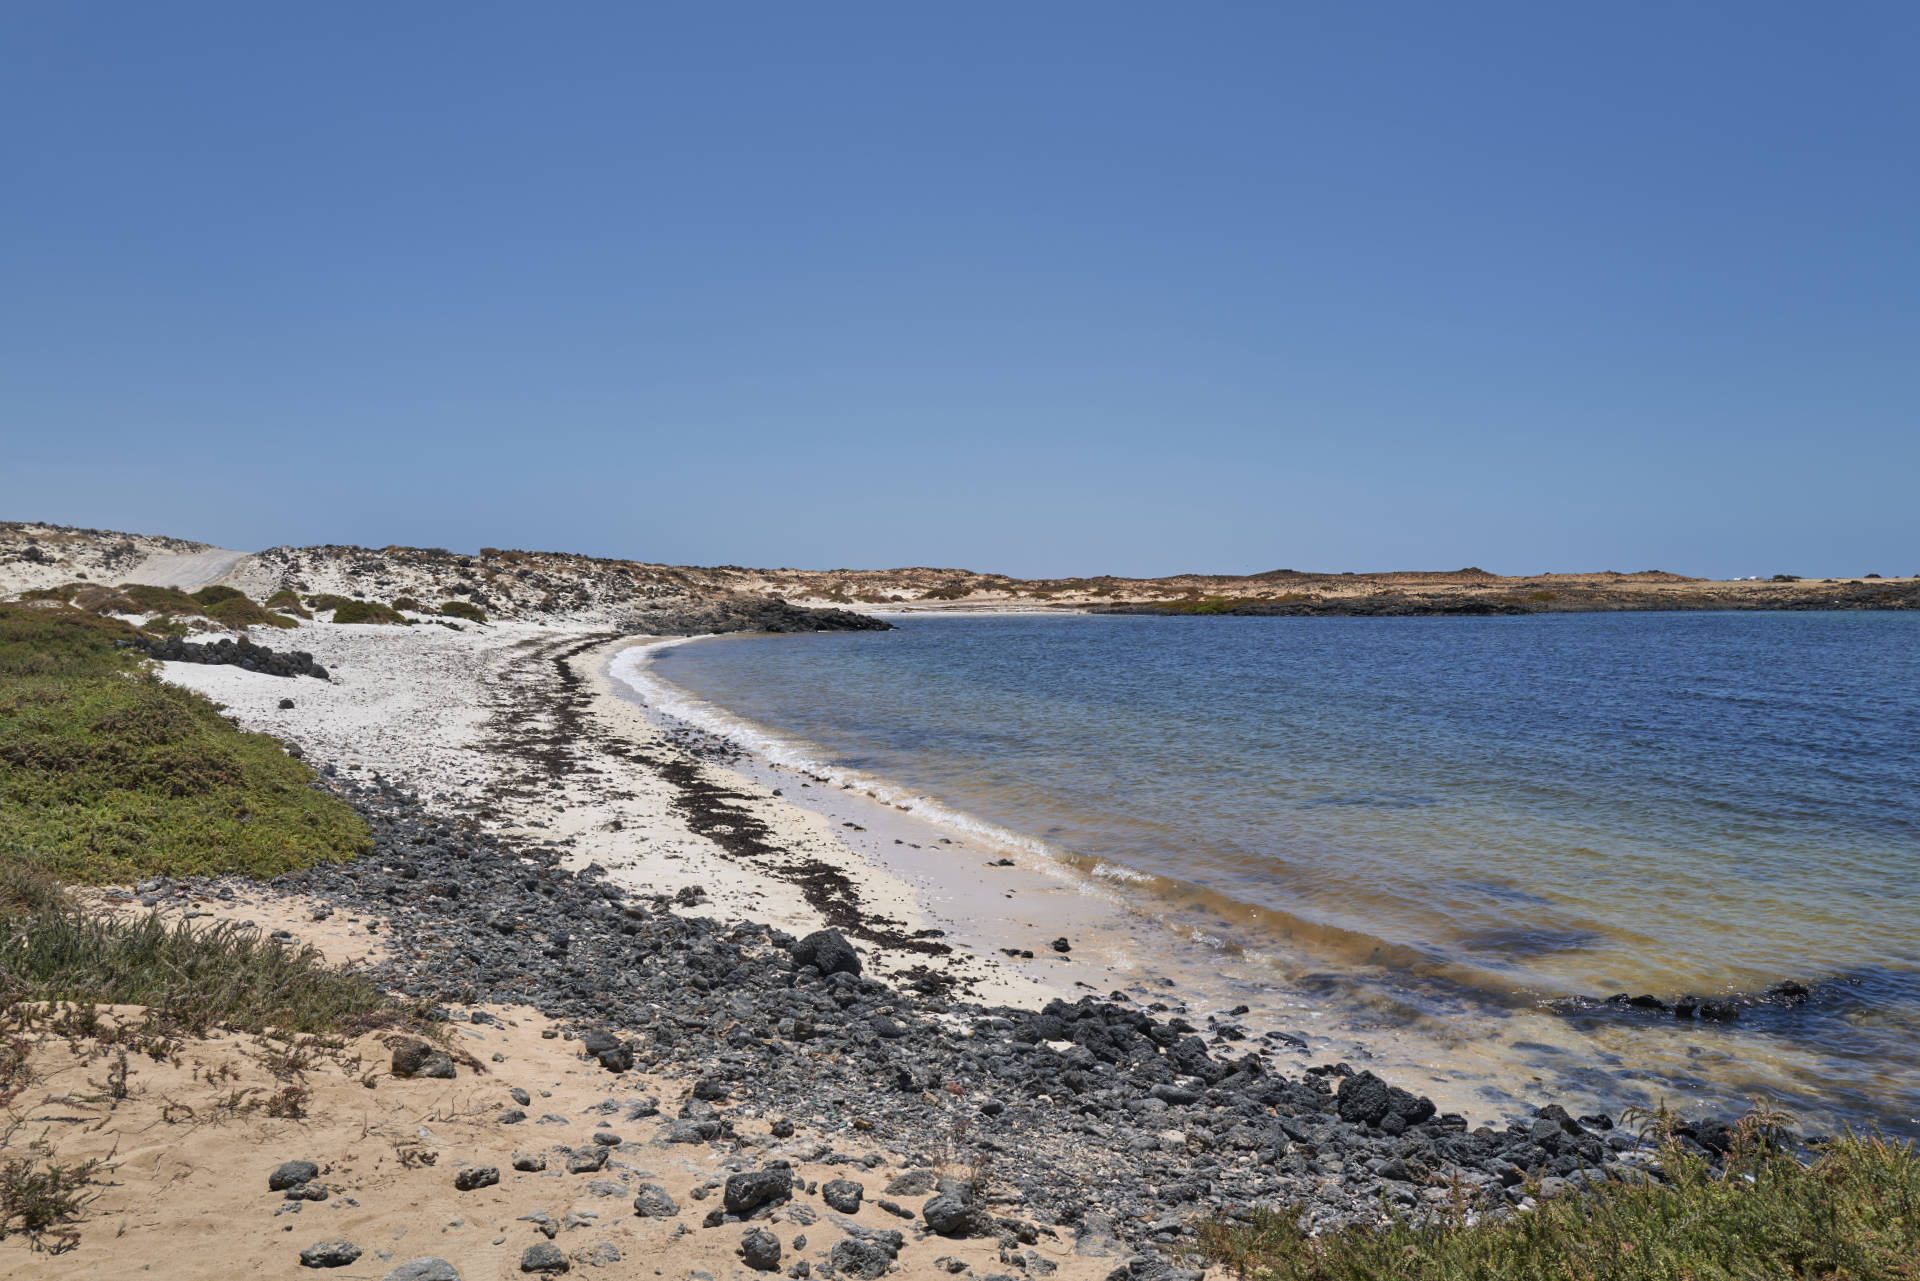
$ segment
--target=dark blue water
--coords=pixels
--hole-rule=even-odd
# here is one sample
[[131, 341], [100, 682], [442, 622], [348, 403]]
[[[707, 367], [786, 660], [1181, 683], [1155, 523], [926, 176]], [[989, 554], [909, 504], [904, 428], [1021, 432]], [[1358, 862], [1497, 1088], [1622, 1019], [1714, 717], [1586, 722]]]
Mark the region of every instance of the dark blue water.
[[1168, 877], [1203, 891], [1225, 928], [1252, 947], [1265, 937], [1321, 952], [1330, 965], [1390, 967], [1471, 988], [1512, 1007], [1581, 994], [1755, 993], [1786, 978], [1826, 985], [1804, 1010], [1752, 1009], [1743, 1030], [1759, 1085], [1786, 1073], [1873, 1112], [1886, 1097], [1920, 1111], [1920, 650], [1920, 615], [1727, 613], [1462, 619], [902, 618], [899, 632], [707, 641], [661, 652], [660, 676], [787, 739], [789, 749], [878, 777], [1098, 865]]

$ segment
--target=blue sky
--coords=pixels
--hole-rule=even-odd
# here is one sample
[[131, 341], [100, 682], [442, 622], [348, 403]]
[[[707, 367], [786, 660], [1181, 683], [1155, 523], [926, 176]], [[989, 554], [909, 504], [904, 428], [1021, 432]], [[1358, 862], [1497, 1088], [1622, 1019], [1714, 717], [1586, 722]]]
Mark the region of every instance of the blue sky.
[[1372, 4], [65, 5], [47, 1], [0, 10], [0, 517], [174, 533], [241, 548], [311, 541], [554, 548], [667, 561], [821, 567], [938, 564], [1036, 574], [1483, 566], [1509, 572], [1660, 567], [1714, 575], [1920, 571], [1920, 5]]

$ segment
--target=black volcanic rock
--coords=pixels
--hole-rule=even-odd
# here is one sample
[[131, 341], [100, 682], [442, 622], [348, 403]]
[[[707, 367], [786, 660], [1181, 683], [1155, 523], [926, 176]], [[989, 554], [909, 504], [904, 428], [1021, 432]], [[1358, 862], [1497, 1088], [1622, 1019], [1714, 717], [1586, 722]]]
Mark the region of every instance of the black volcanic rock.
[[894, 630], [892, 623], [849, 610], [800, 607], [778, 599], [723, 600], [637, 612], [625, 621], [630, 632], [654, 635], [687, 635], [747, 632], [792, 633], [830, 631], [877, 631]]

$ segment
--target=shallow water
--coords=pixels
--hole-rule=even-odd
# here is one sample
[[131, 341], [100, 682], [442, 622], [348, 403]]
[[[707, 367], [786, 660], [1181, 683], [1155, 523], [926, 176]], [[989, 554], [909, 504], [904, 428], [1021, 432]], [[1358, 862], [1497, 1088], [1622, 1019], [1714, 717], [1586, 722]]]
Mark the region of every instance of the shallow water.
[[1920, 1106], [1920, 618], [1908, 614], [1546, 615], [1519, 619], [1303, 619], [1038, 617], [904, 618], [897, 633], [717, 639], [657, 652], [657, 674], [749, 724], [750, 740], [773, 756], [856, 771], [935, 802], [959, 825], [985, 820], [1113, 886], [1163, 899], [1161, 917], [1230, 944], [1237, 964], [1305, 955], [1326, 975], [1363, 980], [1418, 1008], [1498, 1012], [1506, 1037], [1531, 1046], [1511, 1017], [1571, 995], [1756, 993], [1787, 978], [1815, 985], [1815, 999], [1795, 1009], [1754, 1005], [1733, 1028], [1673, 1028], [1669, 1019], [1602, 1012], [1552, 1020], [1585, 1036], [1587, 1054], [1540, 1046], [1544, 1072], [1592, 1081], [1597, 1068], [1663, 1090], [1765, 1093], [1822, 1120], [1872, 1119], [1906, 1128]]

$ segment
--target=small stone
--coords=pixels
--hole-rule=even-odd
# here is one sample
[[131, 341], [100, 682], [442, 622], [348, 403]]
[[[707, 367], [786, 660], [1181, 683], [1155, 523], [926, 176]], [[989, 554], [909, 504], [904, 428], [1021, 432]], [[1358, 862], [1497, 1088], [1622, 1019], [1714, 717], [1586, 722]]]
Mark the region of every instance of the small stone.
[[421, 1257], [404, 1262], [386, 1273], [381, 1281], [462, 1281], [459, 1272], [449, 1261], [436, 1257]]
[[1065, 954], [1071, 951], [1071, 946], [1069, 940], [1065, 937], [1060, 937], [1052, 941], [1049, 946], [1055, 953]]
[[448, 1054], [416, 1038], [404, 1038], [394, 1045], [391, 1066], [394, 1077], [405, 1079], [420, 1077], [436, 1079], [453, 1079], [456, 1075], [454, 1063]]
[[362, 1252], [358, 1246], [345, 1240], [333, 1240], [314, 1244], [300, 1251], [299, 1258], [301, 1266], [314, 1269], [339, 1267], [351, 1264], [361, 1256]]
[[849, 1237], [836, 1242], [830, 1253], [830, 1263], [837, 1274], [863, 1281], [877, 1281], [886, 1274], [892, 1263], [891, 1257], [880, 1247], [869, 1242]]
[[455, 1177], [454, 1184], [457, 1190], [468, 1191], [498, 1184], [501, 1179], [497, 1167], [487, 1166], [476, 1166], [460, 1170]]
[[547, 1162], [545, 1156], [540, 1154], [514, 1153], [511, 1159], [512, 1169], [523, 1172], [541, 1172], [547, 1168]]
[[855, 1180], [836, 1179], [823, 1185], [820, 1193], [822, 1198], [830, 1208], [845, 1214], [857, 1214], [864, 1195], [864, 1186]]
[[283, 1191], [308, 1182], [319, 1174], [319, 1165], [309, 1161], [288, 1161], [278, 1166], [269, 1174], [269, 1191]]
[[940, 1234], [949, 1236], [966, 1235], [974, 1229], [978, 1216], [973, 1206], [957, 1196], [947, 1193], [943, 1193], [930, 1199], [924, 1205], [921, 1212], [930, 1229]]
[[916, 1196], [928, 1194], [935, 1190], [936, 1176], [933, 1170], [922, 1167], [907, 1170], [888, 1183], [884, 1189], [885, 1193], [891, 1196]]
[[508, 1092], [515, 1103], [523, 1107], [530, 1106], [531, 1102], [531, 1097], [525, 1089], [518, 1087], [514, 1087]]
[[620, 1261], [623, 1256], [617, 1247], [610, 1242], [602, 1242], [594, 1243], [574, 1251], [571, 1257], [573, 1261], [591, 1267], [604, 1267]]
[[675, 1217], [678, 1213], [678, 1206], [671, 1196], [657, 1184], [647, 1183], [639, 1186], [633, 1204], [636, 1213], [644, 1217]]
[[595, 1147], [578, 1149], [570, 1153], [566, 1162], [567, 1173], [576, 1174], [597, 1172], [604, 1168], [609, 1155], [605, 1148]]
[[764, 1228], [756, 1228], [744, 1233], [741, 1243], [741, 1255], [747, 1266], [758, 1271], [778, 1271], [782, 1252], [781, 1242], [773, 1233]]
[[563, 1274], [570, 1271], [570, 1265], [564, 1253], [555, 1245], [550, 1242], [541, 1242], [528, 1247], [521, 1256], [520, 1269], [523, 1273], [550, 1274]]
[[791, 1195], [792, 1173], [790, 1169], [779, 1168], [734, 1174], [727, 1179], [722, 1197], [727, 1212], [744, 1217], [766, 1204], [787, 1199]]

